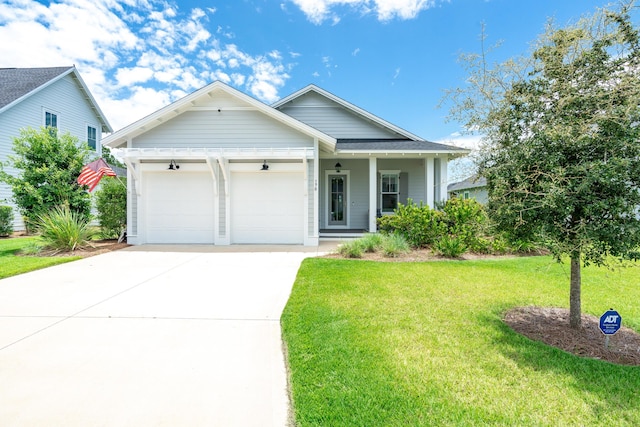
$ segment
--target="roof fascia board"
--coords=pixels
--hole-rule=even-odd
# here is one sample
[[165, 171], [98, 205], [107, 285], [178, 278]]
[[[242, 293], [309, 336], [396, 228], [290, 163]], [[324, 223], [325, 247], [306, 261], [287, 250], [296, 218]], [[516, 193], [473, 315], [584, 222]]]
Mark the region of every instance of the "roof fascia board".
[[96, 114], [100, 120], [103, 128], [101, 132], [113, 132], [113, 129], [107, 119], [105, 115], [100, 108], [98, 104], [83, 80], [74, 65], [72, 68], [73, 76], [76, 80], [76, 82], [80, 85], [81, 89], [85, 94]]
[[285, 114], [251, 97], [250, 96], [219, 81], [216, 81], [174, 102], [110, 135], [103, 139], [103, 143], [108, 146], [113, 143], [125, 141], [129, 137], [134, 137], [144, 132], [137, 132], [146, 125], [155, 121], [164, 121], [163, 117], [168, 114], [180, 111], [183, 107], [215, 90], [221, 90], [240, 99], [261, 112], [285, 124], [319, 140], [330, 149], [334, 150], [337, 142], [336, 139]]
[[274, 108], [278, 108], [283, 105], [311, 91], [314, 91], [319, 94], [360, 115], [376, 123], [410, 139], [415, 140], [422, 140], [424, 139], [403, 129], [345, 100], [331, 93], [312, 84], [310, 84], [304, 88], [278, 101], [271, 106]]

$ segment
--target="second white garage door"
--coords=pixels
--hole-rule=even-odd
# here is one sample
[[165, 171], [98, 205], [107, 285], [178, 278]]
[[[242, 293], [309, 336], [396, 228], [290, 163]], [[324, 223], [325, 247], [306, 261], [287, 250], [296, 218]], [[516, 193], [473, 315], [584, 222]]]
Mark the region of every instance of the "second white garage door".
[[232, 174], [230, 195], [231, 199], [231, 235], [232, 243], [245, 244], [303, 244], [304, 204], [303, 179], [303, 173], [279, 172], [236, 172]]

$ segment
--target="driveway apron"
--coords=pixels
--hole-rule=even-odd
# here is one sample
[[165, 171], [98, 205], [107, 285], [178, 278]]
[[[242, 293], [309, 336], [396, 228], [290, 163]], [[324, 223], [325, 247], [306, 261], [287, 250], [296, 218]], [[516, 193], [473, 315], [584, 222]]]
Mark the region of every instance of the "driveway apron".
[[136, 247], [93, 257], [5, 279], [0, 282], [0, 426], [285, 426], [288, 422], [288, 396], [279, 320], [302, 258], [316, 253], [292, 252], [205, 252], [167, 248], [161, 251]]

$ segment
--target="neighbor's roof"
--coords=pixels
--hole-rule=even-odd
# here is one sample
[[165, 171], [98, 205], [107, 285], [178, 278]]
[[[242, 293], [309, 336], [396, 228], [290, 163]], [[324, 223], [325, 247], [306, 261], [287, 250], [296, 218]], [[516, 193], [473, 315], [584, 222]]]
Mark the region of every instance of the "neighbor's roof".
[[450, 184], [447, 189], [449, 191], [456, 191], [474, 188], [485, 187], [487, 186], [487, 182], [485, 177], [479, 177], [476, 174], [462, 181]]
[[85, 98], [101, 122], [101, 127], [103, 132], [112, 132], [112, 128], [74, 66], [66, 66], [64, 67], [28, 68], [0, 68], [0, 113], [1, 113], [64, 77], [70, 74], [84, 94]]
[[397, 139], [337, 139], [337, 150], [340, 152], [363, 151], [374, 152], [409, 152], [413, 151], [425, 153], [437, 153], [466, 154], [469, 150], [449, 145], [436, 143], [423, 140]]

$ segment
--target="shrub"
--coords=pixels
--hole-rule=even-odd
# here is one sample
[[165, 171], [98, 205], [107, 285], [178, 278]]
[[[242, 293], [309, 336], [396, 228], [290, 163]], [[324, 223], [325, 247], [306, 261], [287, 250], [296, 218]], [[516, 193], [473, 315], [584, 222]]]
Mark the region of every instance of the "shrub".
[[13, 210], [11, 206], [0, 206], [0, 237], [6, 237], [12, 234], [13, 230], [13, 221], [14, 217]]
[[339, 254], [348, 258], [361, 258], [363, 253], [363, 248], [360, 239], [355, 239], [357, 240], [352, 240], [344, 243], [339, 246], [338, 251]]
[[456, 236], [444, 235], [435, 243], [433, 248], [436, 253], [446, 257], [453, 258], [457, 258], [461, 255], [467, 251], [467, 247], [462, 237], [460, 236]]
[[98, 212], [98, 217], [102, 238], [118, 238], [126, 227], [127, 212], [126, 211], [126, 202], [127, 196], [126, 187], [118, 178], [113, 179], [103, 179], [101, 182], [101, 188], [96, 194], [96, 208]]
[[477, 248], [481, 251], [485, 250], [489, 247], [488, 242], [482, 240], [485, 235], [488, 222], [488, 217], [482, 205], [474, 199], [470, 199], [452, 198], [447, 201], [442, 208], [443, 215], [448, 234], [458, 236], [467, 247], [472, 248]]
[[422, 204], [416, 205], [410, 198], [406, 205], [399, 204], [393, 215], [388, 215], [378, 219], [378, 224], [381, 232], [388, 234], [396, 233], [402, 235], [410, 245], [417, 248], [429, 246], [440, 236], [446, 231], [446, 226], [442, 219], [442, 213]]
[[399, 255], [410, 251], [410, 246], [406, 239], [400, 234], [395, 233], [384, 236], [381, 247], [383, 255], [387, 257], [396, 257]]
[[[28, 230], [36, 229], [39, 216], [46, 214], [56, 206], [67, 204], [71, 210], [87, 218], [90, 218], [91, 199], [85, 188], [77, 183], [77, 179], [89, 155], [89, 149], [86, 143], [82, 143], [68, 133], [62, 134], [52, 132], [50, 128], [32, 129], [27, 128], [20, 131], [20, 136], [13, 140], [13, 155], [9, 156], [5, 166], [0, 165], [0, 181], [8, 184], [11, 188], [15, 202]], [[8, 173], [3, 167], [10, 166], [18, 170], [17, 175]]]
[[382, 244], [383, 238], [380, 234], [374, 233], [367, 233], [363, 237], [359, 239], [361, 247], [364, 252], [370, 253], [374, 252], [380, 248]]
[[72, 251], [78, 248], [86, 245], [94, 233], [93, 229], [89, 225], [89, 220], [83, 215], [77, 212], [71, 211], [67, 205], [63, 207], [56, 207], [46, 214], [42, 214], [38, 216], [38, 229], [46, 247], [58, 251]]

